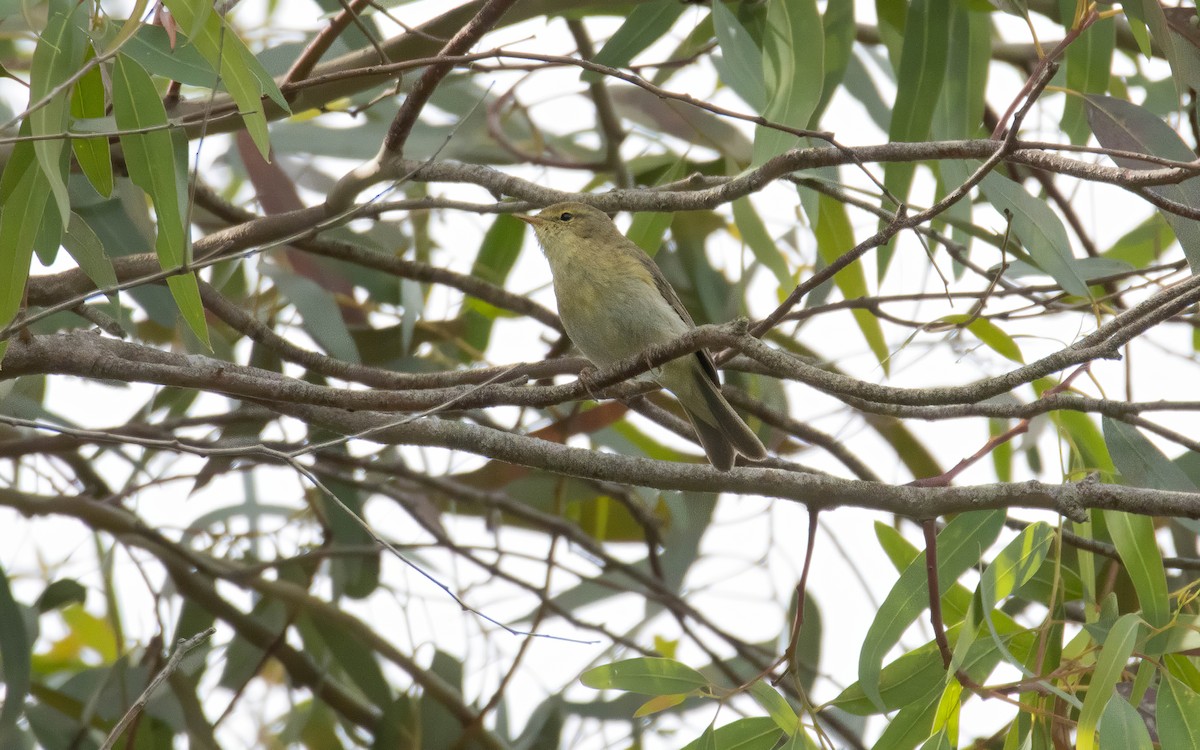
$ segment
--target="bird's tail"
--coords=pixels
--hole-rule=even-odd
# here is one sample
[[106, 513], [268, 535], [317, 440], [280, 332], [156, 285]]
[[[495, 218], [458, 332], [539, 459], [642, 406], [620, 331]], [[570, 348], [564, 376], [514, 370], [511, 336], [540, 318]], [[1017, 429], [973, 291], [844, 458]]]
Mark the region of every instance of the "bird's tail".
[[[766, 458], [767, 451], [756, 435], [734, 410], [721, 393], [718, 386], [700, 366], [694, 365], [687, 367], [686, 384], [683, 377], [666, 378], [677, 382], [664, 384], [675, 393], [697, 432], [700, 441], [713, 466], [721, 470], [727, 470], [733, 466], [736, 453], [755, 460]], [[678, 368], [671, 375], [683, 375]], [[667, 366], [672, 369], [671, 365], [685, 363], [678, 361]]]

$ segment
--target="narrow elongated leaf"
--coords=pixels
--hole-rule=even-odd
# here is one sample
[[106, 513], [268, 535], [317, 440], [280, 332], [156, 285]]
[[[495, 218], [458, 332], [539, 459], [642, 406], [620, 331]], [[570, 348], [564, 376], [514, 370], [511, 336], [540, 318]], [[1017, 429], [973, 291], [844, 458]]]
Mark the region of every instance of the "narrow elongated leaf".
[[1197, 487], [1178, 465], [1168, 458], [1135, 427], [1109, 417], [1102, 417], [1102, 423], [1104, 438], [1113, 462], [1127, 484], [1138, 487], [1184, 492], [1195, 492]]
[[285, 111], [289, 110], [286, 100], [270, 76], [220, 15], [216, 13], [206, 13], [203, 21], [199, 12], [189, 0], [167, 0], [166, 4], [183, 29], [196, 29], [189, 39], [213, 68], [220, 69], [221, 79], [236, 103], [255, 145], [264, 159], [270, 159], [270, 143], [262, 97], [268, 96]]
[[122, 48], [122, 52], [135, 60], [147, 70], [153, 70], [158, 75], [193, 86], [211, 87], [217, 79], [216, 71], [192, 44], [173, 44], [166, 30], [159, 26], [142, 25]]
[[1100, 747], [1105, 748], [1121, 748], [1125, 750], [1153, 750], [1154, 745], [1150, 739], [1150, 732], [1146, 732], [1146, 720], [1142, 718], [1138, 711], [1119, 695], [1114, 695], [1109, 700], [1109, 704], [1104, 709], [1104, 714], [1100, 716]]
[[[997, 614], [992, 611], [994, 607], [1035, 576], [1046, 559], [1054, 534], [1049, 524], [1039, 523], [1028, 526], [1001, 551], [987, 567], [981, 577], [980, 583], [969, 607], [966, 623], [954, 645], [954, 656], [951, 666], [955, 670], [973, 645], [981, 624], [986, 624], [990, 633], [995, 637], [994, 620]], [[1013, 659], [1007, 650], [997, 644], [1007, 658]]]
[[1157, 730], [1162, 750], [1192, 750], [1200, 745], [1200, 695], [1187, 685], [1174, 677], [1168, 672], [1164, 671], [1158, 688], [1156, 705]]
[[392, 692], [374, 652], [361, 639], [347, 638], [345, 632], [337, 625], [325, 619], [313, 617], [311, 623], [336, 661], [337, 665], [374, 705], [388, 705], [392, 699]]
[[0, 661], [3, 665], [3, 679], [5, 687], [5, 696], [0, 712], [0, 736], [4, 736], [14, 729], [17, 721], [24, 711], [25, 699], [31, 687], [31, 646], [22, 609], [12, 596], [7, 574], [0, 567]]
[[726, 119], [675, 100], [660, 98], [641, 88], [622, 84], [609, 86], [609, 92], [618, 113], [623, 119], [700, 146], [718, 151], [740, 165], [748, 164], [751, 158], [752, 142]]
[[776, 746], [783, 733], [770, 717], [748, 717], [730, 723], [713, 731], [710, 740], [706, 739], [707, 733], [699, 739], [685, 746], [684, 750], [699, 750], [706, 747], [713, 747], [722, 750], [770, 750]]
[[[1065, 54], [1066, 84], [1068, 91], [1065, 99], [1061, 124], [1062, 129], [1075, 144], [1085, 144], [1090, 133], [1085, 110], [1085, 99], [1078, 94], [1102, 94], [1108, 90], [1115, 44], [1115, 19], [1109, 18], [1095, 22], [1070, 44]], [[1063, 18], [1071, 18], [1074, 14], [1077, 0], [1059, 0], [1058, 4]]]
[[1132, 0], [1131, 2], [1123, 3], [1122, 7], [1131, 31], [1138, 46], [1139, 51], [1148, 59], [1152, 57], [1152, 49], [1147, 24], [1146, 13], [1142, 6], [1142, 0]]
[[[859, 660], [858, 678], [865, 694], [878, 706], [883, 706], [879, 691], [879, 678], [882, 659], [912, 622], [927, 608], [929, 601], [924, 556], [909, 564], [880, 607], [864, 641]], [[1003, 525], [1004, 511], [982, 511], [963, 514], [953, 519], [938, 536], [939, 584], [943, 592], [951, 587], [965, 570], [978, 562], [981, 552], [992, 544]]]
[[[888, 136], [891, 142], [916, 142], [927, 138], [943, 83], [946, 79], [946, 64], [952, 15], [963, 11], [952, 0], [915, 0], [909, 4], [903, 35], [903, 46], [898, 67], [896, 96]], [[911, 162], [886, 164], [884, 184], [902, 201], [906, 200], [915, 167]]]
[[[931, 641], [898, 657], [883, 669], [880, 678], [880, 692], [884, 705], [884, 711], [890, 712], [913, 704], [945, 684], [946, 672], [936, 642]], [[985, 680], [999, 662], [1002, 656], [994, 641], [981, 639], [971, 645], [958, 667], [975, 680]], [[881, 712], [880, 708], [867, 698], [861, 684], [857, 682], [847, 688], [830, 703], [851, 714], [864, 716]], [[996, 612], [996, 628], [1003, 638], [1025, 629], [1002, 612]], [[959, 640], [964, 632], [964, 623], [947, 628], [947, 639], [952, 642]]]
[[1039, 522], [1029, 525], [1003, 549], [988, 566], [981, 577], [979, 591], [981, 604], [986, 609], [991, 609], [1032, 578], [1045, 560], [1054, 537], [1054, 530], [1047, 523]]
[[[940, 94], [937, 114], [931, 131], [939, 137], [951, 139], [976, 137], [982, 126], [991, 50], [991, 20], [987, 14], [971, 12], [955, 12], [952, 17], [952, 26], [948, 51], [947, 70], [954, 73], [947, 76]], [[969, 205], [969, 201], [960, 201], [957, 205]], [[946, 186], [952, 190], [958, 184]]]
[[778, 727], [790, 735], [795, 733], [799, 727], [799, 719], [795, 711], [778, 691], [765, 681], [759, 680], [752, 685], [749, 691], [751, 695], [775, 722]]
[[1073, 256], [1066, 230], [1058, 216], [1042, 201], [1032, 196], [1016, 183], [994, 172], [987, 175], [981, 183], [982, 190], [994, 207], [1001, 212], [1009, 211], [1012, 216], [1012, 229], [1028, 250], [1030, 255], [1043, 271], [1053, 277], [1066, 292], [1082, 297], [1089, 297], [1087, 285], [1077, 273], [1071, 262]]
[[993, 322], [984, 318], [976, 318], [972, 320], [970, 315], [963, 314], [943, 316], [939, 321], [949, 324], [958, 325], [966, 323], [966, 328], [987, 346], [1003, 356], [1018, 363], [1024, 364], [1023, 357], [1019, 348], [1011, 336]]
[[898, 711], [887, 724], [873, 748], [879, 750], [912, 750], [930, 736], [932, 725], [942, 694], [940, 687], [934, 689]]
[[[166, 130], [167, 120], [165, 110], [151, 79], [134, 60], [118, 54], [113, 70], [113, 108], [119, 129], [128, 131], [149, 130], [145, 132], [129, 133], [120, 137], [131, 181], [149, 195], [153, 203], [158, 222], [155, 250], [161, 267], [166, 271], [181, 268], [191, 260], [190, 235], [186, 224], [185, 185], [186, 170], [177, 161], [171, 134]], [[208, 347], [210, 341], [195, 275], [190, 272], [169, 277], [167, 283], [179, 309], [194, 334]]]
[[[654, 0], [639, 5], [630, 13], [622, 25], [595, 55], [594, 61], [605, 66], [618, 68], [627, 66], [637, 54], [643, 51], [669, 31], [675, 22], [685, 10], [685, 5], [674, 0]], [[602, 74], [586, 70], [581, 76], [582, 80], [589, 83], [601, 80]]]
[[[99, 194], [105, 197], [111, 195], [113, 187], [113, 172], [108, 137], [98, 136], [93, 138], [76, 138], [71, 141], [74, 153], [82, 171]], [[72, 94], [70, 112], [73, 119], [96, 119], [105, 117], [107, 104], [100, 66], [94, 66], [76, 82]]]
[[1160, 213], [1154, 214], [1119, 238], [1103, 253], [1103, 257], [1124, 261], [1136, 268], [1144, 268], [1157, 259], [1174, 241], [1174, 232]]
[[[486, 233], [472, 269], [471, 275], [498, 285], [503, 286], [523, 246], [526, 224], [508, 215], [499, 215]], [[493, 324], [501, 311], [475, 297], [466, 297], [460, 317], [463, 323], [463, 338], [467, 346], [478, 352], [484, 352], [488, 345]]]
[[1166, 626], [1171, 617], [1168, 592], [1163, 561], [1156, 542], [1152, 519], [1145, 516], [1106, 510], [1104, 516], [1118, 553], [1132, 581], [1146, 620], [1154, 627]]
[[[1087, 97], [1087, 113], [1089, 123], [1097, 139], [1104, 148], [1150, 154], [1164, 158], [1190, 162], [1196, 157], [1183, 139], [1162, 120], [1147, 109], [1123, 100], [1105, 96], [1092, 95]], [[1163, 216], [1175, 232], [1193, 273], [1200, 269], [1200, 223], [1162, 210]], [[1200, 184], [1195, 180], [1188, 180], [1176, 185], [1166, 185], [1147, 188], [1150, 192], [1175, 202], [1194, 208], [1200, 208]], [[1153, 169], [1157, 167], [1132, 159], [1114, 157], [1113, 161], [1119, 166], [1128, 169]]]
[[733, 202], [733, 216], [741, 237], [751, 249], [757, 260], [769, 269], [783, 288], [790, 288], [794, 282], [786, 260], [771, 237], [749, 198], [741, 198]]
[[98, 288], [112, 287], [117, 285], [117, 277], [111, 261], [105, 253], [101, 241], [92, 229], [78, 214], [72, 213], [66, 233], [63, 238], [63, 245], [79, 266]]
[[674, 695], [688, 693], [705, 687], [710, 683], [702, 674], [686, 665], [671, 659], [646, 657], [630, 659], [596, 667], [583, 673], [580, 679], [584, 685], [597, 689], [614, 689], [650, 695]]
[[810, 127], [818, 128], [820, 119], [833, 95], [839, 88], [852, 56], [856, 30], [854, 13], [855, 9], [854, 0], [844, 0], [841, 2], [827, 3], [822, 19], [824, 38], [824, 75], [820, 99], [810, 119]]
[[[667, 230], [671, 225], [674, 214], [667, 212], [640, 212], [634, 215], [633, 220], [627, 233], [628, 238], [640, 247], [648, 254], [655, 255], [660, 248]], [[659, 183], [668, 183], [678, 179], [682, 176], [686, 165], [685, 159], [680, 158], [663, 173]]]
[[712, 16], [715, 36], [723, 55], [713, 59], [722, 81], [729, 85], [754, 111], [761, 111], [765, 108], [767, 99], [763, 69], [762, 54], [756, 43], [725, 2], [718, 0], [713, 3]]
[[[821, 20], [815, 0], [789, 0], [770, 2], [763, 32], [763, 76], [769, 99], [764, 114], [767, 120], [795, 128], [806, 128], [820, 99], [824, 64], [824, 44]], [[753, 162], [758, 165], [798, 144], [798, 137], [785, 132], [759, 126], [756, 130]]]
[[[61, 227], [54, 207], [48, 179], [38, 164], [32, 144], [26, 140], [15, 145], [0, 179], [0, 326], [7, 325], [14, 319], [21, 305], [35, 245], [48, 228]], [[0, 342], [0, 359], [7, 347], [8, 339]], [[29, 135], [29, 127], [26, 122], [21, 129], [21, 135]]]
[[279, 287], [288, 301], [294, 306], [302, 318], [304, 330], [330, 355], [348, 362], [360, 362], [361, 358], [357, 347], [330, 291], [321, 287], [318, 283], [288, 269], [269, 264], [262, 264], [258, 269]]
[[1129, 613], [1120, 617], [1110, 630], [1102, 648], [1079, 715], [1076, 746], [1078, 750], [1095, 750], [1098, 746], [1096, 742], [1096, 731], [1102, 715], [1110, 699], [1124, 700], [1114, 692], [1114, 688], [1137, 641], [1140, 619], [1136, 614]]
[[[819, 198], [819, 208], [815, 231], [820, 256], [828, 264], [855, 247], [854, 236], [845, 205], [830, 196], [822, 194]], [[869, 310], [855, 309], [851, 313], [871, 350], [875, 355], [885, 373], [889, 371], [890, 355], [880, 322]], [[869, 297], [865, 273], [861, 261], [856, 261], [840, 271], [834, 278], [834, 282], [847, 300]]]
[[36, 105], [48, 99], [46, 103], [31, 112], [28, 118], [32, 135], [44, 137], [33, 144], [39, 165], [45, 174], [57, 207], [61, 224], [65, 225], [69, 220], [70, 205], [66, 184], [66, 166], [60, 156], [67, 147], [65, 136], [69, 120], [71, 92], [62, 86], [82, 65], [86, 41], [85, 28], [88, 6], [82, 3], [73, 8], [66, 4], [53, 3], [52, 8], [58, 5], [59, 11], [52, 13], [35, 49], [30, 67], [30, 105]]

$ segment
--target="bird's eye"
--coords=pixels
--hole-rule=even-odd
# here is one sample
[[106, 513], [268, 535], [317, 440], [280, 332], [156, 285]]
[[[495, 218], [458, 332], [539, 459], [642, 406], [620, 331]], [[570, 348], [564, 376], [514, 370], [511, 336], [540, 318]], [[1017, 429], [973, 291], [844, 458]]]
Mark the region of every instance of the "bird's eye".
[[573, 218], [573, 214], [570, 212], [564, 212], [560, 214], [560, 220], [564, 222], [569, 222]]

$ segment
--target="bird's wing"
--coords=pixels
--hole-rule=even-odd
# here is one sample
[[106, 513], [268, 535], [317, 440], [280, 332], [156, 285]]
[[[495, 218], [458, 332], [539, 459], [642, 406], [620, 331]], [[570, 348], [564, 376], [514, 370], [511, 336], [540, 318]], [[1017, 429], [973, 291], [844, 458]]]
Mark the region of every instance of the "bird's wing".
[[[695, 323], [673, 288], [653, 259], [638, 247], [630, 242], [638, 252], [634, 254], [647, 270], [653, 280], [658, 291], [685, 323], [690, 327], [695, 327]], [[712, 382], [720, 386], [720, 380], [714, 363], [707, 350], [701, 349], [695, 353], [703, 371]]]

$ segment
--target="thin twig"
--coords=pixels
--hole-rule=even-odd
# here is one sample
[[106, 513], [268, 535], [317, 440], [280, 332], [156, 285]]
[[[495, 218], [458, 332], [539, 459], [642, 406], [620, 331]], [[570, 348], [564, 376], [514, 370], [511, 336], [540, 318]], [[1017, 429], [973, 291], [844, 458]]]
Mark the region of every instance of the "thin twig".
[[124, 731], [141, 713], [159, 686], [179, 668], [184, 657], [211, 637], [215, 632], [215, 627], [210, 627], [205, 630], [187, 639], [178, 642], [174, 651], [166, 663], [122, 717], [100, 746], [100, 750], [111, 750]]

